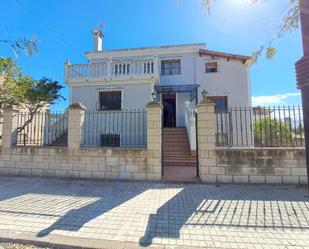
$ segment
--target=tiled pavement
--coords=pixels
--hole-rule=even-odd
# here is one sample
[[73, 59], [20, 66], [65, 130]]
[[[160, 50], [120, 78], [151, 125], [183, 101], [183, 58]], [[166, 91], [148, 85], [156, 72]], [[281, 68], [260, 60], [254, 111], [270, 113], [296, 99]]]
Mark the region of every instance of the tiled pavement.
[[0, 177], [0, 238], [12, 234], [16, 237], [28, 234], [39, 240], [54, 237], [86, 240], [108, 241], [133, 242], [134, 247], [146, 247], [150, 245], [162, 247], [180, 246], [184, 248], [197, 246], [208, 248], [309, 248], [309, 199], [304, 198], [307, 190], [292, 186], [238, 185], [221, 185], [191, 184], [185, 185], [156, 183], [134, 182], [65, 180], [55, 179]]

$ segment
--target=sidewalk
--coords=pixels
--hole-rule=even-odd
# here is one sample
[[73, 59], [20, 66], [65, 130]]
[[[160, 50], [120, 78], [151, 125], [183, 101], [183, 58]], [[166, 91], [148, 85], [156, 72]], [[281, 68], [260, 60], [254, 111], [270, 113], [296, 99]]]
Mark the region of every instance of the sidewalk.
[[309, 247], [309, 199], [304, 198], [307, 190], [292, 186], [238, 185], [172, 184], [135, 182], [67, 180], [61, 179], [0, 177], [0, 241], [7, 239], [20, 241], [45, 242], [41, 245], [55, 244], [94, 248], [138, 248], [142, 247], [169, 248], [173, 247], [188, 248], [196, 247], [219, 248], [296, 248]]

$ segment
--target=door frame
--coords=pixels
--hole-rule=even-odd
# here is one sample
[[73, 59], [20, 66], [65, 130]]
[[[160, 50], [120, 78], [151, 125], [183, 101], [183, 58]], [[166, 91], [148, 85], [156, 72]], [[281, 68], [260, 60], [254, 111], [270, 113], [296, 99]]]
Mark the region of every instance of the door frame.
[[[177, 107], [178, 109], [178, 96], [176, 92], [173, 92], [169, 93], [160, 93], [160, 96], [161, 102], [164, 109], [163, 100], [163, 96], [169, 94], [174, 94], [175, 96], [175, 128], [177, 127], [178, 123], [178, 118], [177, 116], [178, 112]], [[166, 128], [164, 126], [164, 110], [163, 108], [162, 116], [162, 128]]]

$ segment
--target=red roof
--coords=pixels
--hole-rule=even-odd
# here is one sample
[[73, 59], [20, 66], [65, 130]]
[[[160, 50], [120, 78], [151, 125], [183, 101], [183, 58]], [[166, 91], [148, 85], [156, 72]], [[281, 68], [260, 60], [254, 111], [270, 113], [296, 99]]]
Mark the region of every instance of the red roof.
[[227, 53], [215, 51], [200, 49], [199, 51], [199, 55], [202, 56], [212, 56], [224, 58], [229, 59], [239, 60], [243, 62], [244, 63], [250, 58], [249, 56], [245, 56], [241, 55]]

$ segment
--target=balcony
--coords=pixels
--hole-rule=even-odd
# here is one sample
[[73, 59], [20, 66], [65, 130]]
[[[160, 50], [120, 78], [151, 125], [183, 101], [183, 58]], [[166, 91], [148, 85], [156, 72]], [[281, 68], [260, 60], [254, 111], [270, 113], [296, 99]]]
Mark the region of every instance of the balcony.
[[75, 64], [65, 63], [65, 82], [74, 82], [97, 81], [113, 81], [145, 79], [154, 79], [158, 77], [158, 63], [151, 59], [145, 60], [123, 61], [117, 62], [113, 61], [109, 62], [104, 62], [85, 64]]

